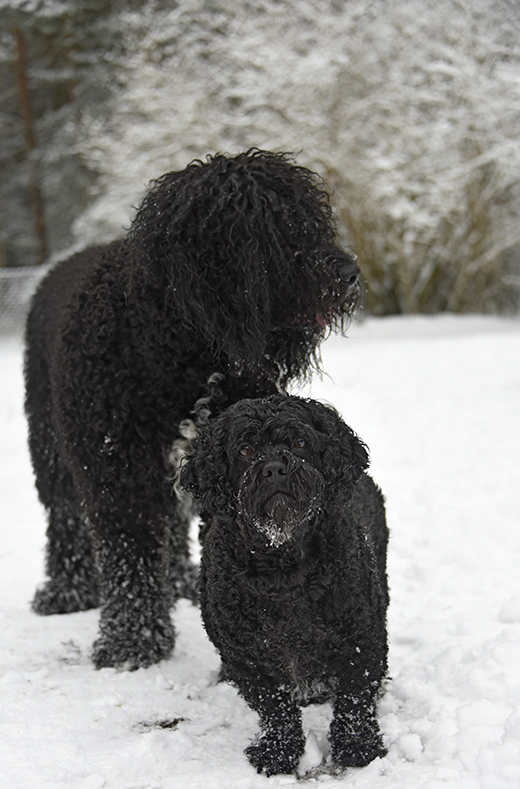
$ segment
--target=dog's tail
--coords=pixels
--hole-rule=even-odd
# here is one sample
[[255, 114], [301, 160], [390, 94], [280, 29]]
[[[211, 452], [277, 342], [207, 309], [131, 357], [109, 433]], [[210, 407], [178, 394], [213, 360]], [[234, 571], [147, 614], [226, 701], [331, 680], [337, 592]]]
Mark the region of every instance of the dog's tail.
[[209, 421], [216, 411], [220, 411], [226, 399], [221, 384], [224, 378], [221, 373], [215, 372], [207, 380], [207, 391], [195, 403], [192, 412], [194, 418], [182, 420], [179, 424], [179, 437], [174, 441], [167, 460], [173, 469], [173, 487], [178, 501], [188, 512], [192, 510], [191, 501], [191, 496], [181, 487], [180, 480], [181, 467], [185, 458], [191, 454], [194, 441], [202, 429]]
[[225, 377], [221, 373], [215, 372], [207, 380], [207, 393], [196, 401], [192, 412], [195, 416], [194, 423], [198, 432], [207, 423], [216, 410], [220, 411], [226, 399], [221, 384]]

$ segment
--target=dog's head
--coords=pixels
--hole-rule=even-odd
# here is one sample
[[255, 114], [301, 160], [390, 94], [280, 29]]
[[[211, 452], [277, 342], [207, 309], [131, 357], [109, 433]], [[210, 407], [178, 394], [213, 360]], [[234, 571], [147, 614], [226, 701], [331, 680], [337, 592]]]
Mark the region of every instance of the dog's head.
[[268, 544], [277, 547], [295, 538], [313, 522], [320, 511], [336, 502], [348, 499], [356, 481], [368, 464], [368, 454], [365, 446], [333, 409], [314, 401], [291, 396], [279, 395], [260, 399], [239, 401], [209, 423], [195, 443], [193, 453], [184, 466], [181, 475], [181, 483], [201, 504], [210, 517], [219, 513], [232, 518], [243, 528], [264, 538]]
[[168, 173], [153, 183], [136, 216], [129, 235], [130, 249], [137, 260], [136, 288], [143, 287], [150, 276], [163, 282], [162, 290], [155, 286], [165, 304], [169, 304], [188, 330], [195, 330], [214, 350], [227, 356], [230, 364], [252, 371], [256, 375], [286, 382], [305, 373], [316, 362], [316, 348], [329, 329], [344, 329], [358, 298], [360, 273], [354, 257], [337, 246], [334, 221], [327, 194], [319, 177], [304, 167], [296, 166], [289, 155], [253, 149], [236, 156], [215, 155], [204, 162], [195, 161], [182, 171]]

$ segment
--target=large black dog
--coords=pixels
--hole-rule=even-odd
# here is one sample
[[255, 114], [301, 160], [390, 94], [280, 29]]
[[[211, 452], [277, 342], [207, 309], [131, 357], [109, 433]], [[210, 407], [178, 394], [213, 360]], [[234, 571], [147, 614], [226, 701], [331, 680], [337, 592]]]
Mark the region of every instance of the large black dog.
[[353, 258], [336, 246], [333, 217], [327, 196], [317, 175], [294, 164], [288, 155], [252, 150], [234, 157], [218, 155], [163, 176], [149, 188], [126, 239], [89, 249], [54, 267], [33, 299], [27, 327], [26, 396], [30, 447], [39, 495], [48, 512], [47, 583], [37, 591], [32, 607], [40, 614], [70, 612], [102, 605], [99, 637], [94, 647], [95, 666], [144, 667], [170, 654], [175, 639], [168, 611], [177, 596], [189, 593], [193, 580], [188, 551], [188, 511], [172, 492], [173, 467], [194, 434], [190, 422], [197, 401], [200, 421], [207, 417], [207, 409], [199, 407], [209, 396], [213, 413], [239, 399], [273, 393], [307, 374], [317, 361], [317, 347], [328, 329], [342, 328], [357, 299], [359, 271]]
[[386, 612], [388, 601], [386, 574], [387, 529], [382, 494], [367, 474], [368, 456], [364, 445], [331, 408], [295, 397], [279, 395], [236, 403], [207, 425], [195, 443], [193, 453], [181, 472], [181, 483], [199, 500], [206, 515], [200, 579], [201, 610], [207, 633], [222, 657], [222, 675], [236, 684], [243, 697], [260, 716], [262, 736], [245, 751], [253, 765], [268, 775], [293, 771], [305, 747], [299, 705], [329, 696], [333, 699], [333, 717], [329, 733], [332, 757], [338, 767], [362, 766], [385, 753], [376, 718], [376, 703], [387, 666]]

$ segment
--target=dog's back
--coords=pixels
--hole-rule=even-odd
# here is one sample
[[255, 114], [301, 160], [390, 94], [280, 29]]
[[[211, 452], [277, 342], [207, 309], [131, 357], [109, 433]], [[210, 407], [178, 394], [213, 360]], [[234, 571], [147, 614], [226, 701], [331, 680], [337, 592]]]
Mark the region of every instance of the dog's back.
[[387, 579], [386, 575], [387, 563], [387, 548], [389, 534], [386, 519], [383, 493], [368, 474], [362, 474], [355, 487], [350, 504], [352, 511], [358, 521], [362, 524], [376, 560], [381, 588], [384, 592], [388, 603]]
[[61, 331], [67, 328], [65, 322], [67, 313], [73, 306], [75, 296], [84, 290], [89, 277], [105, 256], [116, 257], [122, 242], [116, 241], [109, 245], [91, 247], [57, 264], [42, 281], [32, 300], [26, 327], [26, 370], [29, 376], [35, 373], [35, 365], [32, 360], [37, 356], [40, 361], [52, 353]]
[[26, 389], [25, 407], [29, 425], [29, 442], [36, 473], [37, 486], [44, 505], [48, 506], [46, 490], [52, 484], [48, 477], [50, 469], [46, 468], [54, 452], [57, 439], [55, 434], [56, 424], [54, 389], [56, 385], [56, 376], [59, 370], [59, 355], [62, 338], [74, 322], [81, 305], [78, 298], [104, 257], [116, 257], [121, 242], [114, 242], [109, 245], [89, 248], [57, 264], [42, 281], [33, 298], [26, 325], [25, 344], [25, 362], [24, 366]]

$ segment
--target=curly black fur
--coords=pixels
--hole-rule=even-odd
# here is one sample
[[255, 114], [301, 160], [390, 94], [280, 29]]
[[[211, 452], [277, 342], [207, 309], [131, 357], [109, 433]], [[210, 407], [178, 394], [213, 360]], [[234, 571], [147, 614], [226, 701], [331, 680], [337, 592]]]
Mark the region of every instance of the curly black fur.
[[218, 155], [168, 174], [153, 183], [126, 238], [73, 256], [53, 269], [35, 295], [27, 324], [26, 395], [30, 447], [40, 498], [48, 512], [47, 582], [36, 594], [32, 608], [42, 614], [69, 612], [101, 605], [100, 636], [93, 651], [96, 666], [146, 666], [170, 654], [175, 639], [168, 611], [178, 595], [193, 595], [194, 573], [188, 556], [188, 510], [172, 493], [174, 467], [194, 436], [194, 405], [199, 423], [237, 399], [272, 394], [295, 378], [304, 377], [316, 363], [318, 345], [328, 328], [341, 328], [357, 300], [359, 271], [352, 257], [336, 247], [331, 210], [319, 179], [285, 155], [253, 150], [235, 157]]
[[269, 775], [294, 771], [305, 746], [299, 705], [330, 697], [334, 701], [329, 736], [333, 760], [338, 767], [362, 766], [385, 753], [376, 717], [376, 704], [387, 667], [386, 611], [388, 603], [386, 572], [387, 529], [382, 493], [365, 472], [369, 460], [365, 446], [333, 409], [310, 400], [278, 395], [235, 403], [202, 430], [181, 473], [181, 483], [199, 500], [208, 523], [203, 537], [200, 585], [201, 610], [207, 633], [222, 657], [222, 676], [236, 684], [245, 700], [260, 715], [261, 735], [245, 752], [253, 766]]

